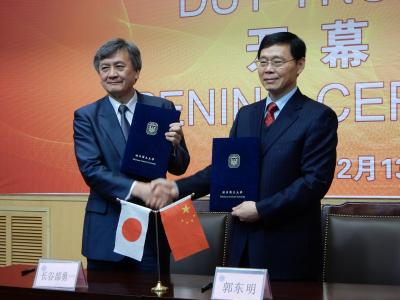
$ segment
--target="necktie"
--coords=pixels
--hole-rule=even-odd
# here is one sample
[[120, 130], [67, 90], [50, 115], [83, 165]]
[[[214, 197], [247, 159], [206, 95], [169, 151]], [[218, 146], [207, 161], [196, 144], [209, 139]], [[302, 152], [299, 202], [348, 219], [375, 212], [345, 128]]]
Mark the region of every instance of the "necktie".
[[128, 138], [129, 133], [130, 125], [126, 117], [126, 111], [128, 111], [128, 107], [125, 105], [120, 105], [118, 109], [118, 110], [121, 115], [121, 126], [122, 130], [125, 140], [125, 142]]
[[277, 103], [271, 102], [267, 107], [267, 113], [264, 122], [265, 126], [268, 127], [275, 121], [274, 112], [278, 110], [280, 110], [279, 109], [276, 104]]

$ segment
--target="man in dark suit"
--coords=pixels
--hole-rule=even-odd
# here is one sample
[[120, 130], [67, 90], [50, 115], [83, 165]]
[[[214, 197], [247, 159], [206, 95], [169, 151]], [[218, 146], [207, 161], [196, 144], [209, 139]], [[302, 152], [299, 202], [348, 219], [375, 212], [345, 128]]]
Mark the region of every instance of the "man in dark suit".
[[[157, 263], [154, 218], [150, 213], [149, 227], [142, 262], [136, 261], [113, 252], [115, 240], [115, 235], [120, 212], [120, 204], [116, 201], [117, 197], [158, 210], [170, 200], [165, 196], [169, 191], [157, 186], [159, 198], [151, 198], [154, 187], [147, 178], [134, 178], [125, 174], [121, 173], [120, 169], [130, 124], [132, 120], [136, 103], [140, 103], [170, 109], [175, 109], [173, 103], [164, 99], [145, 95], [140, 93], [133, 88], [139, 77], [141, 66], [141, 58], [139, 49], [133, 44], [120, 39], [115, 39], [107, 42], [98, 49], [94, 58], [94, 66], [100, 77], [101, 83], [108, 95], [101, 99], [77, 110], [74, 115], [74, 134], [75, 152], [80, 171], [85, 181], [90, 188], [90, 192], [86, 208], [84, 223], [82, 252], [88, 261], [88, 269], [124, 269], [134, 271], [157, 271]], [[190, 160], [183, 136], [180, 123], [172, 123], [169, 132], [165, 133], [166, 137], [173, 145], [173, 152], [170, 157], [168, 171], [173, 174], [180, 175], [186, 171]], [[169, 260], [169, 250], [164, 237], [162, 227], [160, 227], [160, 249], [161, 271], [168, 272]]]
[[[332, 109], [303, 95], [297, 87], [297, 78], [304, 69], [306, 48], [304, 42], [294, 34], [287, 32], [282, 32], [266, 36], [261, 42], [256, 61], [261, 82], [268, 92], [268, 97], [261, 101], [242, 107], [238, 113], [230, 132], [230, 137], [259, 137], [261, 141], [261, 169], [258, 201], [246, 201], [233, 208], [233, 226], [229, 252], [229, 266], [267, 268], [272, 279], [293, 280], [319, 280], [321, 271], [320, 201], [327, 192], [333, 179], [336, 161], [337, 132], [338, 118]], [[210, 190], [210, 178], [211, 166], [189, 177], [176, 181], [180, 198], [192, 192], [198, 197], [208, 194]], [[171, 181], [164, 184], [171, 187]]]

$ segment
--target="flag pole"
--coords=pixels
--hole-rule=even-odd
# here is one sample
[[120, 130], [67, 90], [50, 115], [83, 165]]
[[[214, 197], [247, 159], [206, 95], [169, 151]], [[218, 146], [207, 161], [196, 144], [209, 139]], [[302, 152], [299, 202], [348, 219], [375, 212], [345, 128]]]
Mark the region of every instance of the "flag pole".
[[156, 296], [161, 296], [165, 293], [167, 292], [168, 288], [161, 283], [160, 261], [159, 246], [159, 239], [158, 226], [157, 215], [158, 211], [153, 211], [155, 214], [155, 218], [156, 236], [156, 240], [157, 260], [157, 267], [158, 277], [158, 281], [155, 287], [151, 288], [151, 292], [152, 292], [158, 295]]

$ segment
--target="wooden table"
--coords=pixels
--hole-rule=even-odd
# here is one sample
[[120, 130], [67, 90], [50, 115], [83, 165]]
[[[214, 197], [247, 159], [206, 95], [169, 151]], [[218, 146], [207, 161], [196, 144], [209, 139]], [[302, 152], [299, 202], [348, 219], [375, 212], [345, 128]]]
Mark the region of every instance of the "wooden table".
[[[128, 299], [150, 299], [159, 298], [149, 290], [158, 282], [156, 276], [108, 272], [91, 272], [87, 273], [89, 288], [78, 289], [74, 292], [32, 289], [35, 271], [25, 276], [21, 276], [21, 271], [35, 266], [15, 265], [0, 268], [0, 299], [16, 299], [25, 298], [30, 300], [38, 299], [42, 300], [51, 299], [61, 300], [66, 299]], [[271, 287], [274, 300], [292, 300], [296, 299], [319, 300], [394, 300], [400, 299], [400, 286], [367, 285], [353, 284], [298, 282], [284, 282], [271, 282]], [[210, 299], [211, 291], [201, 292], [201, 287], [213, 280], [211, 276], [173, 274], [167, 277], [162, 278], [162, 282], [170, 288], [168, 292], [161, 299]]]

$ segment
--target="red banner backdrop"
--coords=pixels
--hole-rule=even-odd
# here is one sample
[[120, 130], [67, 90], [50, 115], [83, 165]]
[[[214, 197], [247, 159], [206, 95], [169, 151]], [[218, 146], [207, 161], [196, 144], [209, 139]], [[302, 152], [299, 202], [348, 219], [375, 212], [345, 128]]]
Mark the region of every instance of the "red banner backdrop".
[[181, 118], [192, 159], [187, 176], [209, 164], [212, 138], [227, 136], [235, 115], [240, 106], [262, 99], [266, 94], [260, 84], [252, 63], [261, 38], [270, 32], [286, 30], [294, 32], [304, 39], [308, 47], [306, 69], [301, 76], [299, 85], [303, 93], [332, 107], [336, 112], [340, 121], [337, 169], [329, 196], [376, 197], [399, 197], [400, 163], [399, 145], [400, 63], [398, 56], [399, 41], [397, 31], [400, 25], [397, 0], [343, 0], [221, 1], [193, 0], [168, 1], [124, 0], [84, 0], [80, 1], [60, 0], [3, 0], [0, 4], [1, 55], [3, 68], [0, 77], [0, 130], [2, 145], [0, 149], [0, 193], [65, 193], [86, 192], [87, 188], [80, 175], [74, 157], [72, 123], [74, 109], [105, 96], [92, 65], [92, 57], [98, 46], [113, 37], [122, 37], [135, 42], [142, 51], [143, 69], [137, 86], [138, 90], [165, 97], [173, 101], [182, 112]]

